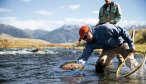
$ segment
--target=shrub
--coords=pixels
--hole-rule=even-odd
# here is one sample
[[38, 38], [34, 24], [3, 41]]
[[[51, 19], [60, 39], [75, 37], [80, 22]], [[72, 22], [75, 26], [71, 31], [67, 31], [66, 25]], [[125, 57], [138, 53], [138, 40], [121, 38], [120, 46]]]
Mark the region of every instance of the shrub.
[[142, 32], [142, 36], [145, 42], [146, 42], [146, 30]]
[[144, 29], [139, 29], [141, 30], [137, 30], [135, 33], [135, 43], [138, 44], [144, 44], [146, 41], [146, 30]]

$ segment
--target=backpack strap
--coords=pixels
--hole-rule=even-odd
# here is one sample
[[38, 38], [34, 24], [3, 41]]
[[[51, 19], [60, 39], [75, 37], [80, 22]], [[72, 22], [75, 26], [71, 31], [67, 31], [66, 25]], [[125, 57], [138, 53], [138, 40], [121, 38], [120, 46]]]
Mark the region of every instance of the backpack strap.
[[111, 2], [110, 6], [110, 10], [109, 13], [111, 13], [111, 9], [113, 5], [114, 7], [114, 2]]

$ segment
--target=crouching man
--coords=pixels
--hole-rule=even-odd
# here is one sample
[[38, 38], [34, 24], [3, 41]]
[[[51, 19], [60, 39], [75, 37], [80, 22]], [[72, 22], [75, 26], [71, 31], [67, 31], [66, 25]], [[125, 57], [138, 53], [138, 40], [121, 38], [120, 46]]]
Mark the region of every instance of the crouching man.
[[[94, 49], [103, 49], [101, 54], [98, 60], [97, 60], [95, 68], [96, 68], [96, 72], [101, 73], [103, 73], [105, 67], [111, 64], [113, 57], [119, 54], [123, 56], [124, 59], [128, 56], [130, 52], [134, 51], [134, 45], [132, 40], [129, 34], [125, 29], [118, 27], [115, 26], [111, 24], [106, 23], [108, 24], [103, 24], [96, 27], [98, 28], [92, 28], [89, 26], [82, 26], [79, 31], [80, 38], [79, 41], [82, 40], [88, 41], [87, 42], [84, 49], [82, 54], [79, 58], [77, 62], [77, 63], [72, 64], [68, 64], [61, 67], [66, 70], [75, 69], [83, 67], [91, 55]], [[130, 54], [129, 59], [130, 66], [129, 67], [133, 66], [131, 65], [137, 63], [135, 59], [134, 58], [133, 54]]]

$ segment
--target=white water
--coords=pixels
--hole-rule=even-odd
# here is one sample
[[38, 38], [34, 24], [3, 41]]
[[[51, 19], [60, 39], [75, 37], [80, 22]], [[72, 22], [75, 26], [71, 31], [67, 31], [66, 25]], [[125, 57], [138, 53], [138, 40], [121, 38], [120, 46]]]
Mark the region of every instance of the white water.
[[[117, 80], [115, 76], [115, 70], [111, 71], [112, 72], [104, 76], [95, 72], [95, 63], [98, 58], [98, 54], [93, 53], [91, 57], [89, 59], [85, 67], [86, 68], [81, 71], [73, 70], [66, 71], [68, 70], [63, 70], [59, 68], [64, 62], [70, 61], [74, 61], [78, 59], [78, 58], [82, 53], [82, 51], [80, 51], [72, 49], [43, 49], [43, 51], [41, 52], [35, 53], [29, 52], [33, 49], [5, 49], [0, 51], [0, 84], [43, 84], [41, 83], [50, 84], [128, 84], [146, 84], [146, 65], [134, 74], [135, 75], [129, 78], [121, 78]], [[116, 58], [112, 61], [116, 63], [115, 64], [118, 62]]]

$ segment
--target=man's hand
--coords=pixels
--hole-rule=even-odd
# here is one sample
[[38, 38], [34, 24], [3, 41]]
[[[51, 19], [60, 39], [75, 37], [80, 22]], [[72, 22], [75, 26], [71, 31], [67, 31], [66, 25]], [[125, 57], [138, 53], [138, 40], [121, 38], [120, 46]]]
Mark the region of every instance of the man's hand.
[[70, 70], [79, 69], [83, 69], [83, 66], [81, 64], [74, 62], [68, 62], [64, 64], [59, 67], [65, 70]]
[[129, 49], [131, 52], [135, 51], [135, 47], [129, 47]]
[[106, 24], [111, 24], [111, 22], [106, 22]]
[[99, 21], [95, 26], [95, 28], [99, 25]]

